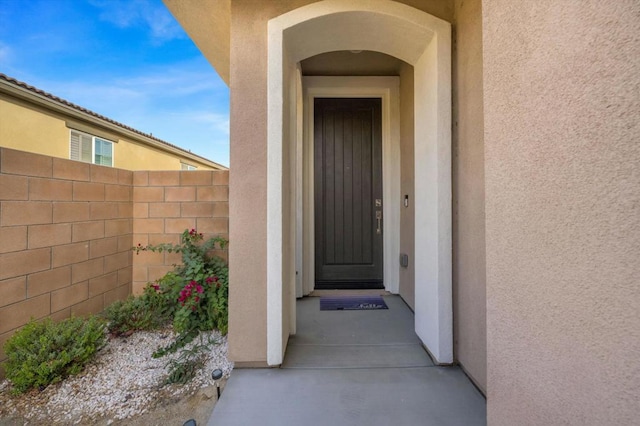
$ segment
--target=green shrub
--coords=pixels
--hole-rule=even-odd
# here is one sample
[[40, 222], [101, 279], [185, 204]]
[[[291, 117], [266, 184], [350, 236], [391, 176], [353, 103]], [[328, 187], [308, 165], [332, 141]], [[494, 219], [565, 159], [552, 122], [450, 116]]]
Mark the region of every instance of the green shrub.
[[216, 248], [224, 249], [228, 243], [226, 239], [217, 237], [204, 241], [203, 235], [193, 229], [182, 232], [180, 244], [140, 245], [133, 248], [138, 253], [142, 251], [181, 253], [182, 264], [176, 266], [174, 270], [155, 282], [148, 285], [141, 297], [150, 309], [163, 318], [171, 318], [175, 330], [178, 334], [176, 340], [164, 348], [159, 349], [153, 356], [159, 357], [175, 351], [193, 340], [201, 331], [217, 329], [223, 334], [227, 334], [228, 326], [228, 266], [224, 260], [210, 253]]
[[7, 358], [5, 363], [6, 375], [13, 385], [13, 393], [22, 393], [32, 388], [43, 388], [50, 384], [55, 383], [70, 375], [79, 373], [87, 363], [105, 343], [104, 325], [98, 317], [91, 317], [87, 319], [79, 318], [70, 318], [57, 323], [49, 319], [37, 322], [33, 320], [11, 337], [6, 343], [4, 348]]
[[102, 314], [107, 322], [107, 328], [110, 333], [116, 336], [126, 335], [138, 330], [149, 330], [158, 328], [164, 325], [170, 321], [170, 317], [162, 314], [160, 308], [153, 305], [153, 301], [146, 294], [140, 297], [135, 297], [131, 296], [127, 299], [123, 301], [117, 301], [108, 306]]

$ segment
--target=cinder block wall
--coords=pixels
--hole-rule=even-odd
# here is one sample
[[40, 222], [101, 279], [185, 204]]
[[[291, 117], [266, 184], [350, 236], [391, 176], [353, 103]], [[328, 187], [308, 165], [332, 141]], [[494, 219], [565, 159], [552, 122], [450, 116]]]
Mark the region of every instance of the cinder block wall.
[[[140, 293], [148, 281], [159, 278], [181, 260], [179, 255], [141, 253], [137, 257], [130, 249], [136, 244], [178, 242], [180, 234], [186, 229], [195, 228], [207, 236], [220, 235], [228, 237], [228, 171], [133, 172], [7, 149], [0, 147], [0, 363], [5, 359], [3, 346], [11, 335], [32, 318], [50, 317], [56, 320], [100, 312], [113, 301], [126, 298], [131, 292]], [[0, 379], [3, 372], [0, 364]]]
[[[137, 171], [133, 173], [134, 190], [133, 188], [134, 244], [144, 245], [151, 244], [155, 245], [164, 242], [179, 243], [181, 235], [185, 229], [194, 229], [204, 234], [205, 238], [218, 235], [228, 238], [228, 171]], [[147, 283], [160, 278], [182, 260], [180, 254], [141, 252], [134, 256], [133, 277], [133, 294], [139, 294]], [[226, 258], [226, 251], [218, 254]]]
[[2, 347], [15, 330], [27, 323], [30, 318], [50, 317], [59, 319], [99, 312], [108, 304], [129, 294], [132, 280], [132, 172], [1, 148], [0, 153], [0, 361], [5, 357]]

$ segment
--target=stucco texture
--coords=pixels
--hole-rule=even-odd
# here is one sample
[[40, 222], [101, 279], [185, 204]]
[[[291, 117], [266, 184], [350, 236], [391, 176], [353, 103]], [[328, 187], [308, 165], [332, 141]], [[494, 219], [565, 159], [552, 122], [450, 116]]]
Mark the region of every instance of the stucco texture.
[[508, 0], [484, 0], [483, 5], [487, 292], [488, 422], [492, 425], [626, 425], [637, 424], [640, 414], [640, 167], [640, 2], [561, 1], [515, 2]]
[[230, 106], [230, 161], [237, 172], [230, 171], [230, 246], [229, 250], [230, 268], [230, 281], [229, 356], [237, 363], [266, 364], [266, 264], [267, 248], [266, 243], [267, 119], [267, 23], [269, 19], [287, 11], [287, 2], [269, 3], [260, 3], [260, 8], [255, 1], [234, 1], [231, 6]]
[[[69, 129], [65, 126], [65, 122], [56, 117], [41, 111], [34, 111], [23, 103], [18, 101], [11, 102], [0, 98], [0, 146], [8, 148], [62, 158], [69, 158]], [[52, 143], [52, 141], [64, 141], [67, 143]], [[46, 134], [46, 139], [42, 137]]]
[[452, 150], [453, 228], [453, 274], [454, 350], [456, 359], [480, 389], [486, 393], [486, 304], [484, 170], [483, 116], [482, 21], [480, 0], [457, 0], [455, 4], [455, 44], [453, 72], [453, 106], [454, 120]]
[[[245, 0], [233, 0], [231, 4], [230, 71], [230, 160], [233, 165], [230, 175], [230, 314], [229, 347], [230, 357], [237, 362], [255, 365], [266, 362], [266, 290], [267, 254], [266, 237], [268, 224], [266, 219], [267, 143], [267, 26], [268, 20], [294, 9], [315, 2], [311, 0], [267, 1]], [[450, 2], [433, 1], [423, 2], [408, 1], [407, 3], [436, 16], [451, 21], [453, 12]], [[207, 56], [215, 55], [215, 52], [204, 49], [203, 53]]]

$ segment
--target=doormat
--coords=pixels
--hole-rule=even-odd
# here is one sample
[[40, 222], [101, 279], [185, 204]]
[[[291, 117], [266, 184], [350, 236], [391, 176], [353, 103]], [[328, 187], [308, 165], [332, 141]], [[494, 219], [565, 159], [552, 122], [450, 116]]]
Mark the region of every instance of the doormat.
[[341, 297], [320, 297], [320, 311], [339, 310], [365, 310], [388, 309], [388, 307], [381, 296], [345, 296]]

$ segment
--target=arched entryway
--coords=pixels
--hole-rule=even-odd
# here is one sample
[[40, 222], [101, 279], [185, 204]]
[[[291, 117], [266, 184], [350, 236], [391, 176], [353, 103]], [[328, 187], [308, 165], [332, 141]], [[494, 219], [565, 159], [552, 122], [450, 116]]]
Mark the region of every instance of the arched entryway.
[[289, 12], [269, 21], [268, 64], [267, 263], [267, 363], [275, 366], [282, 362], [287, 337], [295, 328], [296, 236], [300, 232], [301, 204], [296, 199], [301, 158], [300, 143], [302, 136], [302, 88], [299, 61], [326, 52], [346, 50], [364, 50], [384, 53], [410, 63], [414, 69], [414, 128], [415, 244], [413, 261], [415, 265], [415, 331], [438, 363], [453, 362], [451, 264], [451, 36], [448, 23], [409, 6], [386, 0], [357, 0], [346, 3], [339, 0], [325, 0]]

